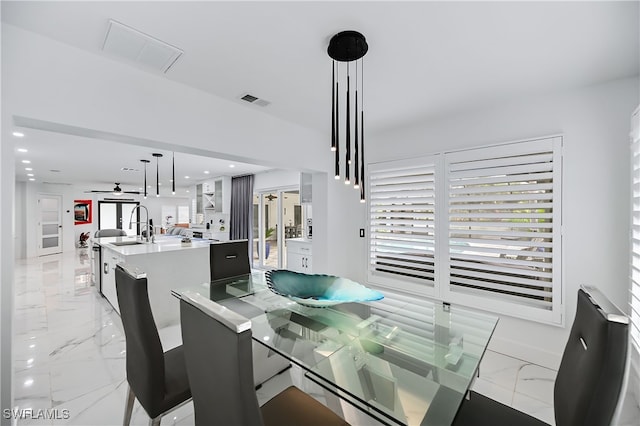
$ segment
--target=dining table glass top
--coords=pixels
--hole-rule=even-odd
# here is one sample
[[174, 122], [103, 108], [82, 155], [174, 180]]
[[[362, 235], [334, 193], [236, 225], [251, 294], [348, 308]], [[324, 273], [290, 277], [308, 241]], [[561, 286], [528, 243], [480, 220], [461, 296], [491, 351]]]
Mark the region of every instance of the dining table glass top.
[[185, 291], [197, 292], [251, 320], [253, 339], [303, 368], [307, 378], [371, 415], [383, 423], [411, 425], [439, 425], [451, 423], [477, 372], [479, 364], [497, 323], [496, 317], [441, 303], [424, 300], [409, 302], [396, 299], [390, 294], [384, 300], [362, 303], [346, 303], [324, 308], [307, 307], [272, 292], [267, 288], [263, 273], [257, 272], [243, 276], [226, 279], [191, 287], [171, 290], [177, 298]]

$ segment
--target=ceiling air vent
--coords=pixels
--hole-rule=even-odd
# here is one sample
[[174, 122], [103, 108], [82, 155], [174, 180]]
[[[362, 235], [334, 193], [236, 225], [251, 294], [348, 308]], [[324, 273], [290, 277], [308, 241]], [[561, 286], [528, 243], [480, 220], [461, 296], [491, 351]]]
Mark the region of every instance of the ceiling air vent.
[[270, 102], [247, 93], [247, 94], [244, 95], [240, 97], [240, 99], [258, 106], [264, 107], [269, 106]]
[[126, 59], [139, 65], [165, 73], [169, 70], [182, 54], [182, 50], [160, 40], [113, 20], [110, 19], [102, 49], [103, 51], [115, 56]]

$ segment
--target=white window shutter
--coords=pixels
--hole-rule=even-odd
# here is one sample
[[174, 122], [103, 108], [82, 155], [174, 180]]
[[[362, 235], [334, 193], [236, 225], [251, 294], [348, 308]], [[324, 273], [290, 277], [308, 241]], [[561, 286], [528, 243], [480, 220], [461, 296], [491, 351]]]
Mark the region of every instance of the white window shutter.
[[561, 259], [560, 171], [561, 167], [561, 138], [557, 137], [450, 153], [445, 154], [447, 225], [447, 269], [443, 296], [450, 301], [470, 305], [478, 305], [478, 298], [484, 299], [483, 307], [508, 314], [548, 322], [561, 323], [560, 265]]
[[436, 190], [435, 173], [437, 156], [401, 161], [396, 161], [369, 165], [369, 183], [370, 237], [369, 280], [384, 286], [392, 285], [398, 288], [422, 293], [433, 294], [435, 267], [435, 208]]
[[630, 277], [631, 281], [630, 286], [630, 298], [631, 336], [632, 340], [637, 347], [640, 348], [640, 107], [634, 114], [632, 121], [632, 131], [631, 135], [632, 139], [631, 147], [632, 169], [632, 178], [631, 203], [632, 207], [631, 218], [631, 240]]

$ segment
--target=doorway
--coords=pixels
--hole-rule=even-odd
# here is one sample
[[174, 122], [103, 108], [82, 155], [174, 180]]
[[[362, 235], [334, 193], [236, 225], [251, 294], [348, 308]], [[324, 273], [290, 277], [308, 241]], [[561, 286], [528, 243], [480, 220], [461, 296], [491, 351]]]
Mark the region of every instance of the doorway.
[[38, 256], [54, 254], [62, 252], [62, 195], [38, 194], [38, 202]]
[[253, 199], [253, 209], [254, 213], [253, 222], [253, 231], [254, 245], [252, 258], [254, 267], [271, 269], [276, 268], [287, 268], [287, 262], [286, 243], [289, 238], [302, 238], [302, 226], [303, 220], [298, 187], [289, 189], [280, 189], [255, 193]]
[[98, 214], [99, 218], [98, 223], [98, 229], [122, 229], [130, 236], [140, 235], [140, 226], [139, 221], [140, 214], [139, 210], [136, 211], [135, 222], [136, 222], [134, 227], [132, 223], [131, 230], [129, 224], [132, 210], [139, 204], [139, 202], [133, 201], [114, 201], [110, 200], [106, 201], [98, 201]]

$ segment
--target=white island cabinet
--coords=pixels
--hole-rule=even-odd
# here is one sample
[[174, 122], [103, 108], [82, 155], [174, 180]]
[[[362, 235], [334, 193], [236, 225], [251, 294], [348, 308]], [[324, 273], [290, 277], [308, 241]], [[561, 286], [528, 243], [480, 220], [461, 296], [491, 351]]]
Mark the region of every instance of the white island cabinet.
[[182, 288], [201, 284], [210, 281], [209, 252], [209, 242], [205, 240], [194, 240], [188, 245], [182, 244], [179, 237], [164, 237], [158, 236], [155, 243], [123, 245], [135, 241], [135, 237], [115, 237], [95, 238], [93, 241], [101, 246], [101, 292], [119, 314], [115, 280], [115, 268], [118, 263], [124, 263], [128, 269], [140, 273], [147, 273], [149, 299], [155, 322], [159, 328], [179, 323], [179, 304], [177, 299], [171, 295], [171, 289]]
[[299, 238], [286, 239], [287, 251], [287, 269], [298, 272], [306, 273], [308, 274], [312, 273], [312, 244], [311, 240]]

